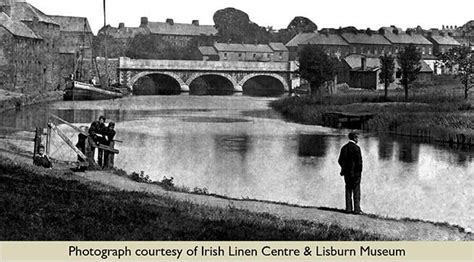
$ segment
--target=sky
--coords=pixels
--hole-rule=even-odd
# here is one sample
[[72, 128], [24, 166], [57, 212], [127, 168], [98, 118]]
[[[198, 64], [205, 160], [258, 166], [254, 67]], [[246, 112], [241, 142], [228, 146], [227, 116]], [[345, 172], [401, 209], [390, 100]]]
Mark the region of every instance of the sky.
[[[320, 28], [352, 26], [362, 29], [378, 29], [383, 26], [395, 25], [402, 28], [421, 26], [426, 29], [433, 28], [439, 28], [443, 25], [462, 25], [469, 21], [474, 19], [474, 0], [464, 0], [436, 1], [430, 0], [394, 0], [390, 1], [380, 0], [289, 0], [285, 1], [279, 0], [165, 0], [107, 0], [107, 24], [117, 27], [119, 22], [124, 22], [126, 26], [137, 27], [142, 16], [147, 16], [149, 21], [164, 22], [168, 18], [173, 18], [175, 23], [189, 23], [196, 18], [202, 24], [214, 25], [212, 17], [215, 11], [228, 7], [234, 7], [247, 13], [252, 21], [262, 26], [271, 26], [275, 29], [286, 28], [290, 21], [296, 16], [304, 16], [312, 20]], [[54, 15], [84, 16], [88, 19], [95, 34], [103, 25], [102, 0], [25, 0], [47, 14]]]

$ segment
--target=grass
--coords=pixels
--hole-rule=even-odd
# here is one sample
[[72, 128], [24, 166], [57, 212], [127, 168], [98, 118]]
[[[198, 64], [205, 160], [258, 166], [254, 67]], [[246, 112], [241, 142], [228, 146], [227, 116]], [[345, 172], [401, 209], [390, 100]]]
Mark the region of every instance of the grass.
[[375, 113], [375, 117], [368, 122], [368, 131], [375, 132], [393, 132], [406, 135], [423, 133], [435, 140], [444, 141], [455, 139], [458, 135], [463, 134], [468, 137], [474, 138], [474, 118], [473, 107], [470, 102], [463, 99], [462, 90], [432, 87], [412, 90], [409, 101], [405, 103], [402, 91], [391, 91], [387, 99], [383, 97], [383, 92], [366, 90], [347, 91], [331, 96], [316, 98], [310, 96], [288, 97], [277, 100], [271, 102], [270, 106], [281, 113], [289, 120], [305, 124], [324, 125], [322, 116], [325, 112]]
[[0, 240], [117, 240], [268, 240], [392, 240], [386, 237], [340, 227], [336, 225], [328, 225], [296, 220], [284, 220], [268, 214], [257, 214], [233, 208], [212, 208], [175, 200], [165, 197], [141, 193], [125, 192], [82, 183], [70, 172], [58, 170], [47, 170], [28, 165], [19, 165], [8, 159], [0, 158]]

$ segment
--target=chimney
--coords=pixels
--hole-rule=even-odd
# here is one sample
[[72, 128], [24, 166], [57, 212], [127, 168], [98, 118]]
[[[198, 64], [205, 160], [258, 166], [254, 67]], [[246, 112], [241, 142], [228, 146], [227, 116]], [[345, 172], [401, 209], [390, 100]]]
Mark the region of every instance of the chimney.
[[328, 37], [329, 35], [329, 29], [327, 28], [325, 29], [324, 29], [322, 33]]
[[166, 21], [166, 23], [170, 25], [174, 25], [174, 20], [170, 18], [167, 18]]
[[192, 25], [197, 26], [199, 26], [199, 20], [192, 20]]
[[445, 25], [442, 25], [442, 30], [445, 30]]
[[121, 29], [122, 29], [126, 26], [125, 25], [122, 21], [121, 24], [120, 22], [118, 28]]
[[453, 37], [453, 33], [452, 32], [448, 32], [448, 36]]
[[412, 34], [412, 30], [411, 29], [407, 29], [406, 32], [407, 35], [411, 36]]
[[366, 71], [367, 67], [366, 69], [366, 57], [361, 57], [361, 69], [362, 71]]
[[445, 32], [440, 32], [439, 35], [443, 37], [445, 36]]
[[379, 34], [384, 35], [385, 35], [385, 29], [383, 28], [381, 28], [378, 30]]
[[148, 25], [148, 17], [141, 17], [141, 22], [140, 27], [147, 27]]
[[427, 37], [430, 38], [432, 37], [433, 33], [434, 32], [430, 31], [428, 32], [427, 33]]

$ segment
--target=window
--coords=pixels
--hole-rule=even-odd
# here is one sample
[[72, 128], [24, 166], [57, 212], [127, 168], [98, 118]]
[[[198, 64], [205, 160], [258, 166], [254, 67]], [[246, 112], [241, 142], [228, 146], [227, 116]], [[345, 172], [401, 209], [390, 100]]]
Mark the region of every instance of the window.
[[432, 48], [428, 48], [429, 49], [429, 53], [431, 56], [432, 52]]
[[253, 56], [254, 60], [256, 58], [256, 54], [254, 52]]
[[227, 60], [227, 53], [224, 53], [224, 60]]
[[279, 54], [279, 58], [280, 60], [283, 59], [283, 53], [281, 51]]

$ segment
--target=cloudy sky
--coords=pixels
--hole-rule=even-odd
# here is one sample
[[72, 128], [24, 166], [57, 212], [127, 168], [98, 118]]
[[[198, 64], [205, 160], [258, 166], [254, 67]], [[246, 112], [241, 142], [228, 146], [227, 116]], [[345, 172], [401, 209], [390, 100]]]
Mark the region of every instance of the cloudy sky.
[[[435, 1], [431, 0], [394, 0], [390, 1], [380, 0], [292, 0], [286, 1], [278, 0], [141, 0], [107, 0], [107, 22], [113, 26], [117, 26], [119, 22], [125, 22], [126, 26], [138, 26], [142, 16], [148, 16], [150, 21], [164, 21], [168, 18], [173, 18], [176, 23], [189, 23], [194, 19], [199, 19], [201, 24], [213, 24], [212, 17], [215, 11], [227, 7], [233, 7], [241, 10], [249, 14], [251, 20], [262, 26], [272, 26], [276, 29], [283, 28], [296, 16], [306, 16], [317, 24], [319, 28], [346, 26], [352, 25], [364, 29], [369, 27], [375, 29], [388, 25], [396, 25], [403, 28], [420, 25], [424, 28], [440, 27], [445, 24], [452, 25], [462, 25], [468, 21], [474, 19], [474, 1], [468, 0]], [[47, 14], [79, 16], [86, 16], [91, 24], [93, 31], [97, 32], [103, 24], [102, 11], [102, 0], [26, 0]]]

